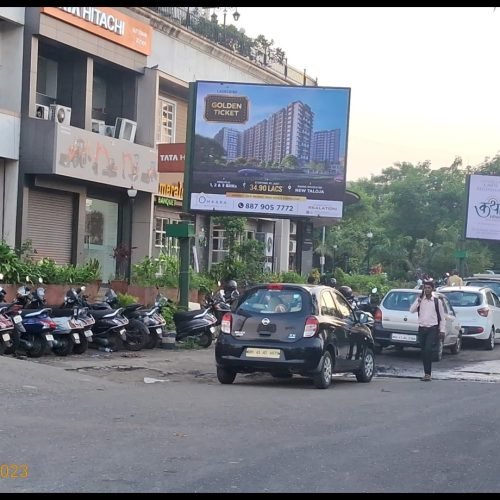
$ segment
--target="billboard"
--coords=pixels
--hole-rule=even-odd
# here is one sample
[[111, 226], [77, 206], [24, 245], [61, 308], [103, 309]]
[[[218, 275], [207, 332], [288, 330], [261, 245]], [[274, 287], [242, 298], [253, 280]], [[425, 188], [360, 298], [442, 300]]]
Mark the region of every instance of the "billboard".
[[188, 152], [185, 208], [194, 212], [222, 212], [227, 214], [277, 218], [312, 217], [341, 218], [345, 191], [350, 88], [316, 87], [201, 81], [191, 83], [191, 122]]
[[465, 229], [465, 239], [471, 239], [492, 240], [496, 241], [500, 240], [500, 176], [486, 175], [468, 175], [467, 200], [467, 207]]

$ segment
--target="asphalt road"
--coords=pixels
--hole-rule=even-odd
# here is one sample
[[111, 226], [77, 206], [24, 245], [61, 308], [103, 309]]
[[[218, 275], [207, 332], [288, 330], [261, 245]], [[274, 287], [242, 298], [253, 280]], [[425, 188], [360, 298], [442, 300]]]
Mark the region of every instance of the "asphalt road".
[[[58, 357], [49, 355], [37, 360], [0, 357], [0, 395], [0, 492], [487, 492], [500, 491], [500, 476], [497, 463], [499, 434], [496, 423], [500, 385], [495, 383], [500, 347], [491, 352], [470, 348], [455, 356], [447, 354], [441, 362], [434, 364], [434, 380], [430, 383], [420, 383], [421, 365], [418, 351], [398, 353], [389, 350], [377, 357], [377, 375], [370, 384], [358, 384], [352, 376], [338, 376], [329, 390], [317, 390], [309, 380], [298, 377], [281, 381], [265, 375], [238, 375], [233, 386], [223, 386], [216, 382], [213, 347], [203, 350], [152, 351], [107, 353], [90, 350], [82, 356]], [[15, 465], [28, 465], [27, 477], [12, 477]]]

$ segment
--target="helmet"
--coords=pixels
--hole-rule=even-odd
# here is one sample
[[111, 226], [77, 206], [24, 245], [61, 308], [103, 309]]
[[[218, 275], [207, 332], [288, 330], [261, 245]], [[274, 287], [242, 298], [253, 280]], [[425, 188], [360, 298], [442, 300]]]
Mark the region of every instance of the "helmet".
[[334, 278], [330, 278], [328, 281], [328, 285], [331, 287], [335, 288], [337, 283], [337, 280]]
[[228, 280], [225, 286], [225, 290], [232, 291], [237, 289], [237, 282], [234, 280]]
[[352, 298], [353, 294], [351, 287], [345, 285], [338, 288], [339, 292], [347, 299], [348, 299]]

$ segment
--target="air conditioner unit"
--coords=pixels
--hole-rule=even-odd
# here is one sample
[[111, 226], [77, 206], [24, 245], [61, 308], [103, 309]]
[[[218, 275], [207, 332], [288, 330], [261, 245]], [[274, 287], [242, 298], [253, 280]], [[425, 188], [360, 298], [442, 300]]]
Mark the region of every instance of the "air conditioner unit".
[[50, 110], [49, 106], [44, 105], [36, 103], [36, 118], [47, 120], [49, 119], [50, 115]]
[[105, 134], [105, 131], [106, 125], [104, 120], [100, 120], [92, 119], [92, 132], [97, 133], [103, 135]]
[[105, 125], [104, 134], [105, 136], [114, 138], [115, 134], [115, 126], [107, 125]]
[[119, 117], [116, 119], [115, 126], [115, 138], [127, 140], [134, 143], [136, 133], [137, 123], [134, 121]]
[[266, 233], [265, 246], [265, 255], [266, 257], [273, 256], [274, 244], [274, 237], [273, 233]]
[[263, 270], [266, 272], [272, 272], [272, 262], [265, 262], [263, 266]]
[[296, 253], [296, 248], [297, 244], [296, 240], [290, 240], [289, 243], [289, 253]]
[[72, 108], [56, 104], [50, 104], [50, 116], [51, 120], [55, 121], [60, 124], [69, 126], [71, 119], [71, 109]]
[[291, 235], [295, 235], [297, 231], [297, 223], [291, 222], [290, 223], [290, 233]]

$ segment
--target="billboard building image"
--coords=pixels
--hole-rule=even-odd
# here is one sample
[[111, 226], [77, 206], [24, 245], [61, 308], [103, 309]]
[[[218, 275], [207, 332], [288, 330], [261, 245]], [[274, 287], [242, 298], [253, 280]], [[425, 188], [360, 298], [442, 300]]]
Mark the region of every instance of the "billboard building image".
[[295, 217], [342, 217], [345, 187], [350, 89], [330, 87], [298, 87], [275, 85], [199, 81], [192, 84], [194, 105], [188, 171], [189, 184], [188, 207], [191, 211], [208, 212], [217, 211], [250, 216]]

